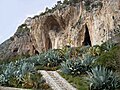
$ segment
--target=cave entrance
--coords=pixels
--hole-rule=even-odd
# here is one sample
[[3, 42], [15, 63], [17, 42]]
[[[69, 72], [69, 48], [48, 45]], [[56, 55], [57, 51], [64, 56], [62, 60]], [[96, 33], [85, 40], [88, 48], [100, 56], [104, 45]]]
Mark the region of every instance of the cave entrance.
[[52, 49], [50, 48], [54, 49], [57, 48], [58, 42], [58, 33], [62, 30], [61, 27], [58, 22], [55, 18], [55, 17], [51, 15], [52, 16], [48, 16], [46, 19], [45, 24], [44, 22], [45, 26], [45, 31], [47, 35], [46, 36], [46, 40], [47, 38], [46, 42], [46, 44], [47, 42], [46, 47], [49, 47], [46, 49]]
[[37, 51], [34, 45], [31, 47], [33, 47], [34, 53], [35, 55], [39, 55], [38, 49]]
[[91, 43], [89, 31], [87, 25], [85, 25], [85, 34], [83, 44], [85, 46], [90, 45], [91, 47]]
[[50, 38], [48, 34], [47, 39], [45, 43], [46, 43], [46, 50], [52, 49], [52, 43]]

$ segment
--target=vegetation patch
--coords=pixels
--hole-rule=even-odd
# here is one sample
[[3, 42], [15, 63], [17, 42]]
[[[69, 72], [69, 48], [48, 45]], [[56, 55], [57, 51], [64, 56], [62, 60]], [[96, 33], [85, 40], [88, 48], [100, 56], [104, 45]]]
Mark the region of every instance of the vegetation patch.
[[19, 26], [16, 33], [14, 34], [18, 37], [23, 36], [24, 35], [28, 33], [29, 33], [30, 29], [28, 28], [26, 24], [23, 24]]
[[84, 0], [84, 6], [87, 12], [88, 11], [90, 12], [94, 10], [101, 9], [103, 5], [103, 3], [101, 1], [97, 0]]
[[120, 72], [120, 46], [116, 46], [107, 52], [103, 52], [100, 56], [96, 62], [96, 65], [98, 65], [98, 64], [106, 67], [118, 72]]
[[89, 77], [88, 80], [90, 83], [90, 90], [113, 90], [120, 89], [120, 78], [116, 75], [114, 75], [116, 74], [112, 72], [112, 71], [100, 66], [96, 66], [96, 67], [91, 69], [91, 72], [88, 72]]
[[94, 62], [95, 58], [89, 55], [84, 55], [83, 58], [76, 58], [78, 59], [74, 58], [72, 59], [68, 59], [62, 63], [61, 64], [61, 69], [63, 73], [74, 75], [78, 75], [85, 74], [87, 70], [88, 71], [89, 71], [91, 67], [91, 64]]
[[[92, 47], [88, 46], [80, 47], [75, 47], [65, 46], [65, 47], [61, 49], [57, 49], [49, 50], [38, 55], [23, 59], [14, 61], [15, 62], [10, 62], [6, 64], [1, 64], [0, 67], [0, 85], [5, 86], [17, 87], [24, 88], [33, 88], [37, 89], [42, 87], [43, 86], [47, 87], [46, 84], [47, 83], [39, 82], [40, 80], [41, 82], [41, 75], [39, 75], [37, 74], [37, 70], [57, 70], [61, 68], [61, 71], [63, 72], [59, 73], [75, 87], [80, 90], [88, 90], [88, 88], [91, 88], [91, 90], [102, 90], [101, 87], [105, 89], [103, 90], [114, 90], [119, 87], [120, 84], [119, 84], [119, 79], [117, 79], [118, 81], [115, 81], [119, 85], [115, 84], [115, 88], [111, 89], [113, 87], [113, 84], [110, 84], [108, 86], [104, 87], [104, 85], [102, 84], [98, 85], [100, 82], [104, 83], [109, 82], [106, 80], [109, 80], [110, 83], [113, 83], [113, 79], [116, 78], [116, 74], [110, 70], [108, 69], [116, 70], [114, 71], [120, 72], [119, 67], [120, 69], [120, 61], [119, 63], [120, 55], [119, 57], [120, 51], [120, 47], [108, 44], [104, 44], [100, 46], [97, 45]], [[110, 79], [105, 79], [107, 75], [112, 75], [110, 76], [111, 78]], [[90, 79], [88, 80], [83, 77], [87, 77]], [[112, 87], [110, 89], [106, 89], [106, 88], [110, 87]], [[86, 81], [89, 81], [89, 83], [86, 83]], [[101, 65], [100, 69], [99, 66], [99, 65]], [[91, 81], [93, 80], [96, 82]], [[94, 80], [96, 80], [97, 78], [97, 81]], [[93, 85], [92, 87], [90, 86]], [[97, 66], [97, 70], [96, 68]], [[102, 76], [101, 74], [102, 72]], [[89, 78], [88, 76], [89, 74]]]
[[[53, 9], [48, 9], [50, 8], [46, 7], [45, 12], [40, 13], [40, 16], [45, 15], [47, 13], [52, 13], [56, 10], [61, 10], [61, 9], [66, 7], [68, 5], [73, 5], [80, 2], [82, 0], [64, 0], [63, 3], [61, 1], [57, 1], [57, 4], [53, 7], [51, 8]], [[34, 16], [33, 18], [35, 18]]]
[[40, 80], [42, 80], [42, 75], [38, 73], [37, 72], [34, 67], [34, 63], [27, 62], [23, 60], [19, 61], [13, 62], [11, 62], [8, 64], [4, 64], [0, 66], [0, 86], [14, 87], [19, 88], [35, 89], [43, 88], [45, 87], [40, 87], [46, 82], [42, 83], [44, 82]]
[[66, 79], [69, 83], [79, 90], [88, 90], [88, 86], [89, 87], [85, 78], [87, 76], [83, 75], [85, 76], [74, 76], [69, 74], [59, 73], [62, 77]]

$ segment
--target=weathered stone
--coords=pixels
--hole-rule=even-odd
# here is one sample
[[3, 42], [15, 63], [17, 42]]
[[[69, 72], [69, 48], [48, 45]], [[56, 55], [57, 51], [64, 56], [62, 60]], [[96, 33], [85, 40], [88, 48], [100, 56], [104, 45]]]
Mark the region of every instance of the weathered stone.
[[[0, 58], [3, 59], [12, 57], [18, 55], [31, 55], [41, 53], [39, 52], [45, 51], [51, 48], [60, 48], [66, 45], [71, 45], [69, 46], [75, 47], [83, 45], [100, 45], [104, 42], [105, 42], [109, 40], [112, 42], [116, 42], [116, 43], [120, 42], [120, 0], [81, 0], [81, 2], [79, 3], [68, 5], [64, 5], [64, 7], [60, 9], [56, 9], [56, 10], [50, 13], [49, 12], [44, 14], [45, 15], [39, 15], [32, 18], [29, 17], [22, 26], [22, 31], [21, 33], [18, 29], [14, 36], [0, 45]], [[89, 1], [90, 3], [87, 2]]]
[[32, 90], [30, 89], [26, 89], [18, 88], [8, 87], [4, 87], [0, 86], [0, 90]]
[[37, 72], [42, 74], [44, 79], [45, 79], [46, 83], [48, 83], [50, 87], [54, 90], [78, 90], [74, 87], [63, 78], [55, 71], [50, 71], [40, 70]]

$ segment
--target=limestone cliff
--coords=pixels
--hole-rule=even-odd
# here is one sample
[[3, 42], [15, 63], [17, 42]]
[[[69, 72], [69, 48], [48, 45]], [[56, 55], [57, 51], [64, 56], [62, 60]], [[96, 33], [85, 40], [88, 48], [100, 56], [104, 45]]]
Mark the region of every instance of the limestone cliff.
[[85, 45], [91, 45], [91, 46], [95, 45], [99, 45], [109, 40], [112, 42], [118, 43], [120, 40], [120, 0], [79, 0], [79, 2], [75, 3], [62, 4], [60, 3], [54, 8], [51, 10], [46, 11], [46, 13], [42, 13], [39, 15], [32, 18], [28, 17], [24, 23], [20, 26], [18, 28], [17, 32], [11, 38], [0, 45], [0, 56], [1, 60], [6, 59], [8, 59], [12, 57], [24, 55], [32, 55], [37, 54], [43, 51], [45, 51], [52, 48], [60, 48], [66, 45], [69, 45], [75, 47]]

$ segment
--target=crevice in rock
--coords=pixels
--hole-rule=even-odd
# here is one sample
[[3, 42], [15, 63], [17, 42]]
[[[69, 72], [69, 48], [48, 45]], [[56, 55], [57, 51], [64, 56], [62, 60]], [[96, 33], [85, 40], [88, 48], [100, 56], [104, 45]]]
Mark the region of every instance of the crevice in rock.
[[113, 15], [112, 17], [113, 21], [115, 18]]
[[46, 41], [46, 46], [47, 44], [46, 49], [47, 50], [52, 48], [52, 42], [49, 35], [48, 36], [48, 37]]
[[18, 50], [18, 48], [16, 48], [12, 51], [15, 52], [19, 51]]
[[35, 51], [35, 55], [39, 54], [39, 53], [36, 49]]
[[38, 49], [37, 51], [33, 45], [34, 54], [36, 55], [39, 54]]
[[85, 25], [85, 34], [83, 44], [85, 46], [90, 45], [91, 47], [91, 41], [89, 32], [88, 27], [89, 26]]

